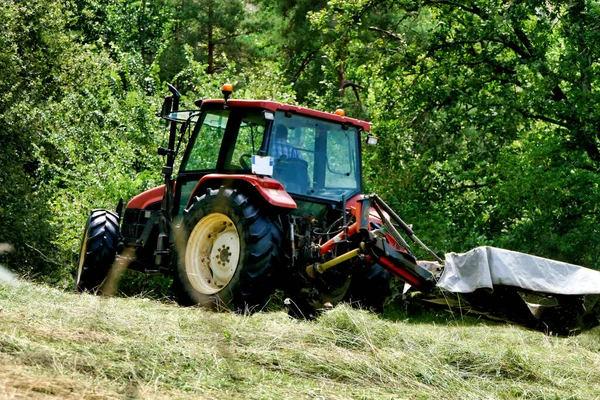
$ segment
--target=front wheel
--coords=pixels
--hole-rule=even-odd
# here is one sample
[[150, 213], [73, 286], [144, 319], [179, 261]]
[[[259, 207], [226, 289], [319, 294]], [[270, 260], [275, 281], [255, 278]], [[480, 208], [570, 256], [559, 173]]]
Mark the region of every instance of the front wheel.
[[178, 289], [178, 300], [185, 305], [193, 305], [197, 304], [210, 309], [233, 309], [237, 311], [253, 311], [262, 309], [275, 289], [273, 277], [273, 268], [279, 254], [278, 227], [267, 215], [266, 210], [243, 193], [237, 190], [222, 188], [218, 190], [208, 190], [206, 194], [196, 199], [193, 205], [184, 213], [183, 222], [177, 235], [176, 243], [177, 261], [175, 279], [175, 284]]
[[119, 237], [119, 218], [117, 214], [111, 211], [105, 210], [92, 210], [88, 219], [85, 228], [81, 246], [75, 282], [75, 289], [80, 292], [87, 291], [91, 291], [98, 292], [114, 262], [116, 256]]

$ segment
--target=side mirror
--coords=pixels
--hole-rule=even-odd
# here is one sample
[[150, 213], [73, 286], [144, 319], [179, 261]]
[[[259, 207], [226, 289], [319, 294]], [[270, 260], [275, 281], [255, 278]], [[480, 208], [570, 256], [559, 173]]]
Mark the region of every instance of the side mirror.
[[378, 141], [378, 138], [375, 136], [369, 133], [366, 139], [366, 144], [372, 146], [376, 146]]
[[[172, 108], [173, 100], [172, 96], [166, 96], [163, 103], [160, 117], [163, 117], [171, 113]], [[169, 122], [167, 119], [166, 123], [169, 124]]]
[[[166, 96], [162, 106], [161, 112], [158, 116], [162, 118], [166, 117], [168, 115], [173, 112], [178, 112], [179, 106], [180, 94], [175, 87], [168, 83], [167, 84], [168, 88], [172, 95], [170, 96]], [[169, 124], [169, 120], [166, 121], [167, 127]], [[171, 130], [176, 129], [174, 128]]]

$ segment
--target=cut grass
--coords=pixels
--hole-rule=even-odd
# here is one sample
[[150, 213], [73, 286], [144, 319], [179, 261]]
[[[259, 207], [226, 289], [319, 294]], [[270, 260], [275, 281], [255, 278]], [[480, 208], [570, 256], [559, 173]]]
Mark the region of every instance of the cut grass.
[[20, 287], [0, 286], [0, 398], [171, 399], [205, 398], [228, 399], [479, 399], [483, 398], [572, 399], [600, 399], [600, 327], [571, 338], [546, 337], [541, 333], [510, 326], [471, 320], [448, 322], [390, 321], [366, 312], [341, 306], [327, 312], [315, 321], [293, 321], [283, 312], [260, 313], [250, 316], [210, 312], [135, 298], [112, 298], [66, 293], [47, 287], [24, 283]]

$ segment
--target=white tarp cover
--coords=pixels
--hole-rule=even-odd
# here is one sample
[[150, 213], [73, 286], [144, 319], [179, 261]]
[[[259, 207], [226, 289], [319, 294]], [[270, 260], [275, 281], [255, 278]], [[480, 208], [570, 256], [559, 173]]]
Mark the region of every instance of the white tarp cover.
[[479, 288], [486, 288], [493, 289], [493, 285], [513, 286], [541, 293], [577, 295], [592, 294], [600, 294], [600, 272], [579, 266], [517, 252], [486, 246], [482, 246], [463, 254], [451, 253], [445, 254], [445, 269], [437, 286], [452, 292], [469, 293]]

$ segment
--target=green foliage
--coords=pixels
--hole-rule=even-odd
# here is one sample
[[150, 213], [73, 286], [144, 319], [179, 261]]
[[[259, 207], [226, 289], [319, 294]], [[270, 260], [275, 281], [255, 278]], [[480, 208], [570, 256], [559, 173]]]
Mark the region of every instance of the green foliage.
[[337, 65], [345, 65], [346, 75], [360, 82], [369, 82], [366, 108], [381, 139], [381, 146], [367, 157], [366, 175], [370, 181], [370, 189], [380, 192], [408, 220], [414, 223], [420, 236], [441, 251], [463, 251], [481, 244], [502, 246], [600, 268], [592, 249], [597, 247], [597, 216], [598, 177], [600, 158], [597, 113], [597, 75], [593, 74], [597, 57], [596, 30], [591, 27], [597, 8], [594, 3], [582, 1], [569, 7], [560, 2], [506, 4], [502, 2], [406, 2], [337, 0], [328, 3], [328, 8], [312, 15], [313, 25], [324, 33], [347, 38], [342, 44], [347, 56], [337, 52]]
[[174, 22], [173, 17], [175, 10], [174, 6], [170, 0], [141, 1], [135, 0], [130, 1], [116, 0], [74, 0], [73, 2], [76, 7], [76, 15], [72, 24], [72, 29], [80, 35], [82, 40], [87, 43], [99, 43], [109, 49], [118, 48], [128, 52], [132, 51], [139, 53], [148, 65], [152, 62], [163, 45], [163, 39], [165, 32], [171, 29]]
[[500, 244], [510, 248], [517, 248], [530, 253], [545, 254], [553, 258], [589, 266], [599, 266], [595, 252], [600, 247], [597, 215], [600, 196], [597, 173], [592, 169], [586, 156], [580, 153], [564, 152], [560, 137], [548, 131], [535, 131], [527, 135], [523, 135], [523, 139], [506, 147], [500, 157], [502, 182], [494, 196], [494, 203], [499, 204], [492, 221], [501, 232]]
[[288, 103], [295, 103], [295, 94], [290, 84], [286, 83], [285, 77], [278, 64], [270, 61], [264, 61], [252, 67], [237, 72], [235, 64], [231, 64], [223, 71], [210, 74], [203, 73], [207, 66], [195, 60], [189, 46], [186, 49], [186, 63], [175, 78], [178, 86], [184, 88], [188, 96], [194, 99], [201, 98], [222, 98], [221, 87], [225, 82], [231, 83], [234, 87], [233, 97], [243, 99], [268, 99]]
[[34, 1], [27, 4], [3, 3], [0, 7], [0, 23], [3, 27], [0, 37], [0, 69], [2, 73], [0, 84], [0, 140], [2, 144], [0, 178], [0, 242], [11, 242], [17, 250], [8, 261], [9, 266], [19, 266], [19, 271], [34, 274], [52, 275], [53, 265], [48, 264], [49, 259], [46, 255], [53, 247], [50, 240], [55, 233], [46, 222], [53, 213], [47, 202], [50, 196], [45, 187], [45, 180], [38, 155], [44, 151], [55, 161], [60, 161], [56, 149], [44, 147], [45, 127], [43, 115], [46, 101], [62, 94], [61, 77], [55, 74], [64, 67], [63, 55], [67, 52], [71, 38], [64, 30], [71, 15], [62, 3], [54, 2]]
[[[80, 230], [89, 210], [95, 208], [114, 209], [120, 197], [127, 200], [143, 190], [156, 186], [160, 183], [159, 171], [162, 160], [154, 153], [157, 146], [164, 143], [164, 131], [154, 116], [158, 102], [148, 98], [138, 89], [134, 91], [124, 91], [120, 75], [124, 74], [125, 78], [134, 81], [136, 77], [123, 72], [119, 67], [107, 58], [94, 57], [78, 63], [78, 70], [82, 78], [77, 88], [48, 111], [48, 129], [58, 133], [47, 139], [49, 143], [60, 151], [63, 161], [59, 166], [44, 158], [44, 170], [52, 179], [53, 191], [51, 201], [54, 211], [52, 223], [60, 233], [55, 238], [54, 242], [63, 249], [70, 249], [74, 261], [81, 234]], [[103, 77], [94, 73], [99, 63], [103, 64]]]
[[3, 25], [7, 28], [2, 34], [3, 49], [1, 60], [6, 73], [0, 83], [0, 87], [5, 94], [0, 104], [2, 120], [2, 182], [9, 183], [1, 190], [0, 241], [14, 244], [17, 251], [8, 264], [16, 270], [67, 284], [78, 251], [80, 231], [89, 209], [101, 207], [113, 208], [121, 196], [127, 198], [158, 183], [160, 159], [153, 154], [157, 144], [163, 142], [153, 115], [159, 101], [146, 97], [147, 87], [152, 78], [146, 75], [141, 57], [136, 53], [124, 53], [114, 47], [109, 53], [97, 45], [78, 42], [75, 33], [68, 28], [74, 17], [62, 3], [58, 2], [34, 2], [26, 6], [8, 4], [1, 7]]
[[195, 61], [205, 64], [205, 73], [212, 74], [230, 69], [232, 62], [245, 66], [254, 64], [254, 54], [263, 47], [259, 41], [251, 39], [263, 29], [261, 22], [256, 15], [258, 11], [256, 7], [239, 0], [194, 0], [187, 2], [176, 2], [173, 18], [173, 28], [167, 37], [158, 60], [160, 67], [160, 80], [169, 81], [173, 79], [185, 65], [190, 53]]

